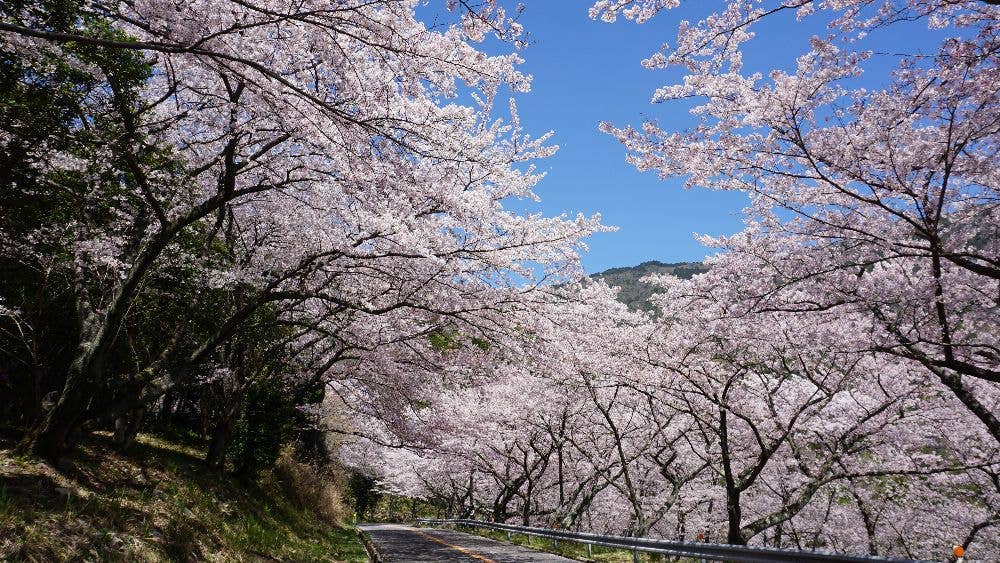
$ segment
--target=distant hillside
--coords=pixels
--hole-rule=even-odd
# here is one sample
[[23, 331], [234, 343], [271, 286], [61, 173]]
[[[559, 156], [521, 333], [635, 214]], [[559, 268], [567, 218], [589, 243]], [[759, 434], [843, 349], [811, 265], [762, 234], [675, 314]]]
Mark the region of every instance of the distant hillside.
[[653, 274], [668, 274], [684, 279], [689, 279], [699, 273], [704, 273], [708, 269], [704, 264], [695, 262], [667, 263], [656, 261], [647, 261], [636, 266], [612, 268], [590, 276], [594, 279], [603, 280], [610, 285], [621, 288], [618, 299], [629, 306], [633, 310], [653, 310], [649, 300], [655, 291], [654, 286], [640, 281], [643, 277]]

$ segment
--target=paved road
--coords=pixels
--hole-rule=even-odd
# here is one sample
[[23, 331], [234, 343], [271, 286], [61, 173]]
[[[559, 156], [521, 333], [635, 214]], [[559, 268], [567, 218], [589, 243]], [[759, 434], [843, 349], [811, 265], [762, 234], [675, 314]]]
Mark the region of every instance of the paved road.
[[370, 524], [361, 526], [362, 530], [368, 534], [384, 562], [476, 562], [480, 563], [569, 562], [574, 560], [532, 550], [526, 548], [452, 530], [432, 528], [417, 528], [395, 524]]

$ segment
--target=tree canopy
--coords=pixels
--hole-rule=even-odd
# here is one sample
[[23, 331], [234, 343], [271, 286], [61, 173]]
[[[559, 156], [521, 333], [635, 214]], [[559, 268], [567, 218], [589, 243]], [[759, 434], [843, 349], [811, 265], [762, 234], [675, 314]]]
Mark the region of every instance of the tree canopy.
[[[614, 270], [587, 280], [579, 262], [588, 235], [608, 230], [599, 218], [517, 212], [512, 200], [537, 198], [538, 163], [555, 153], [549, 135], [529, 136], [508, 93], [531, 90], [521, 56], [528, 42], [516, 8], [497, 0], [440, 2], [448, 20], [427, 25], [413, 0], [205, 0], [200, 2], [19, 0], [0, 5], [0, 420], [18, 433], [21, 452], [57, 462], [86, 431], [107, 430], [126, 449], [140, 430], [202, 435], [209, 467], [249, 475], [271, 465], [290, 441], [303, 459], [338, 459], [358, 472], [351, 484], [363, 508], [384, 492], [426, 499], [451, 514], [635, 535], [940, 559], [956, 543], [987, 560], [1000, 555], [1000, 162], [1000, 6], [984, 0], [751, 0], [696, 7], [700, 20], [678, 22], [676, 38], [642, 61], [648, 69], [671, 69], [680, 80], [657, 89], [652, 100], [691, 114], [693, 126], [679, 130], [650, 119], [639, 125], [601, 124], [600, 129], [624, 145], [627, 163], [694, 188], [741, 192], [750, 197], [741, 233], [701, 239], [717, 252], [704, 265], [647, 263], [637, 276]], [[744, 48], [766, 20], [825, 25], [790, 69], [744, 70]], [[851, 79], [880, 69], [859, 40], [917, 24], [934, 31], [929, 53], [897, 53], [881, 87], [858, 87]], [[678, 0], [599, 0], [590, 9], [591, 19], [656, 26], [681, 5]]]

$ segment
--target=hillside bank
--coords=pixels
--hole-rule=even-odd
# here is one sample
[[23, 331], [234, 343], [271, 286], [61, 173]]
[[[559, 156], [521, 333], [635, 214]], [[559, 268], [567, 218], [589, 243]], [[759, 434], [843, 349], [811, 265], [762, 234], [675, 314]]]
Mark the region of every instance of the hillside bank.
[[89, 560], [152, 561], [367, 561], [367, 555], [353, 530], [296, 502], [290, 475], [279, 465], [253, 480], [239, 479], [207, 469], [197, 449], [142, 433], [126, 455], [112, 450], [110, 436], [99, 433], [87, 436], [83, 444], [57, 467], [13, 454], [10, 438], [0, 439], [0, 560], [31, 561]]

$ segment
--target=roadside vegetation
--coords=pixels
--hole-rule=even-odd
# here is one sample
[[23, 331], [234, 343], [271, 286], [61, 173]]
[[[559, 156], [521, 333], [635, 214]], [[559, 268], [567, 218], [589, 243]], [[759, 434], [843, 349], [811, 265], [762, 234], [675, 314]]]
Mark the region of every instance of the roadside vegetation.
[[285, 452], [273, 468], [252, 479], [224, 476], [204, 465], [200, 450], [190, 445], [141, 433], [126, 455], [115, 452], [108, 433], [96, 433], [86, 439], [57, 469], [49, 464], [13, 454], [10, 449], [0, 450], [0, 560], [44, 562], [72, 560], [127, 561], [231, 561], [270, 560], [367, 562], [367, 555], [355, 531], [346, 525], [349, 510], [330, 487], [316, 489], [317, 476]]

